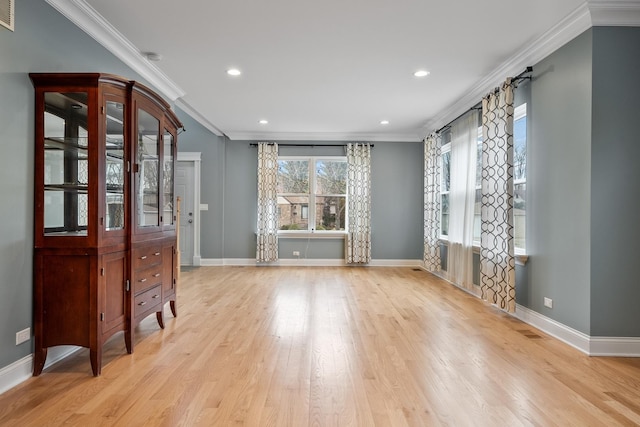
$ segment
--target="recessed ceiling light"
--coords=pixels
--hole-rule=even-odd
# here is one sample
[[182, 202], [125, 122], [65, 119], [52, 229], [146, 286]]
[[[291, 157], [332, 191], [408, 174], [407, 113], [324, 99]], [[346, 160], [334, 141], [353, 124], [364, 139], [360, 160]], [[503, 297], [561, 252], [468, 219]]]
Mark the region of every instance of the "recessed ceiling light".
[[416, 77], [424, 77], [429, 75], [430, 73], [429, 71], [423, 70], [419, 70], [414, 73], [415, 78]]
[[240, 70], [235, 68], [232, 68], [227, 70], [227, 74], [231, 75], [232, 76], [237, 76], [241, 75], [241, 71]]
[[162, 60], [162, 55], [156, 52], [144, 52], [143, 55], [147, 60], [155, 62]]
[[268, 120], [262, 119], [263, 120], [259, 120], [259, 123], [263, 125], [265, 125], [269, 123]]
[[387, 120], [384, 120], [380, 121], [380, 124], [383, 125], [388, 125], [389, 123], [389, 121]]

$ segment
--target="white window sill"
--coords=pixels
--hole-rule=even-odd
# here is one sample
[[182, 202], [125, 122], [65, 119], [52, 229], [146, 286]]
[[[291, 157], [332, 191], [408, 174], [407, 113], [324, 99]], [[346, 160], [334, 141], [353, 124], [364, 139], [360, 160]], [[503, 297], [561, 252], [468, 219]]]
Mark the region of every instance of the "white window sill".
[[347, 233], [346, 231], [315, 231], [311, 232], [307, 231], [278, 231], [278, 238], [291, 239], [344, 239]]
[[[517, 265], [525, 265], [528, 260], [528, 256], [522, 249], [516, 248], [514, 255]], [[476, 254], [480, 254], [480, 247], [478, 243], [474, 243], [473, 248], [473, 252]], [[441, 237], [439, 240], [441, 243], [448, 246], [449, 242], [447, 238]]]

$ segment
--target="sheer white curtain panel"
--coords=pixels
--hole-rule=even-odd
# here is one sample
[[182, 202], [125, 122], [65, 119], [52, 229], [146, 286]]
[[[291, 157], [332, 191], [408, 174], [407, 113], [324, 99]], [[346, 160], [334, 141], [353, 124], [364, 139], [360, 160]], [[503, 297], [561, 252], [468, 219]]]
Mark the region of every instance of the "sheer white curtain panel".
[[473, 235], [476, 183], [477, 142], [479, 118], [477, 110], [473, 110], [452, 124], [450, 195], [449, 246], [447, 264], [447, 271], [449, 280], [458, 285], [474, 292], [473, 277]]

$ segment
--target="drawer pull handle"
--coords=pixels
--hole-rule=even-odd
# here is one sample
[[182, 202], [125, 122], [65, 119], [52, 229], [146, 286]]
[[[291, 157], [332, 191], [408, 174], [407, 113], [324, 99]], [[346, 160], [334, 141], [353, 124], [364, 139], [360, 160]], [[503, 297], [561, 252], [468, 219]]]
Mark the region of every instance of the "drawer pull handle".
[[137, 305], [142, 306], [146, 305], [146, 301], [143, 301], [141, 302]]
[[162, 253], [159, 252], [154, 253], [155, 256], [158, 256]]
[[141, 279], [140, 278], [139, 282], [143, 283], [147, 281], [147, 279], [145, 278]]
[[160, 275], [160, 273], [157, 273], [152, 276], [154, 277], [159, 277]]
[[156, 294], [157, 295], [155, 295], [151, 298], [156, 299], [160, 297], [160, 296]]
[[145, 260], [147, 258], [146, 254], [145, 256], [141, 256], [140, 258], [141, 260]]

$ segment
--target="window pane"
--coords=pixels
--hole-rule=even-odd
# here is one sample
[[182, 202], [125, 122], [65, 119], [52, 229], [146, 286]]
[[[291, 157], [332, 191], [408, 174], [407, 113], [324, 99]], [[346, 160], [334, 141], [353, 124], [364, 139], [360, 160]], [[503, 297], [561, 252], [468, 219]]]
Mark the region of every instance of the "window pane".
[[525, 249], [526, 215], [526, 183], [514, 185], [514, 243], [514, 247]]
[[316, 163], [316, 194], [346, 194], [347, 164], [345, 161], [328, 160], [318, 160]]
[[449, 194], [442, 194], [441, 197], [441, 235], [448, 235], [449, 215]]
[[278, 160], [278, 194], [309, 193], [309, 162], [306, 160]]
[[441, 191], [450, 191], [450, 163], [451, 151], [442, 154], [442, 176]]
[[482, 144], [481, 142], [477, 144], [476, 156], [476, 187], [481, 187], [482, 183]]
[[124, 117], [124, 104], [113, 101], [106, 101], [105, 127], [106, 131], [105, 150], [105, 173], [106, 193], [104, 197], [106, 201], [106, 217], [105, 230], [123, 229], [125, 225], [124, 185], [125, 181], [124, 152], [124, 138], [125, 134]]
[[346, 197], [342, 196], [316, 196], [316, 230], [345, 230]]
[[140, 227], [153, 226], [159, 226], [159, 213], [160, 209], [159, 202], [159, 159], [158, 155], [159, 151], [159, 141], [160, 121], [149, 113], [141, 109], [138, 109], [138, 134], [137, 139], [138, 143], [137, 150], [137, 162], [139, 170], [135, 177], [136, 193], [138, 195], [137, 204], [137, 225]]
[[475, 192], [474, 214], [473, 235], [473, 239], [477, 241], [481, 240], [481, 216], [482, 196], [482, 192], [481, 188], [477, 188]]
[[514, 180], [526, 180], [526, 116], [514, 121]]
[[308, 212], [309, 200], [309, 196], [278, 196], [278, 213], [279, 221], [278, 226], [280, 230], [307, 230], [308, 226], [308, 216], [303, 215], [303, 213]]

